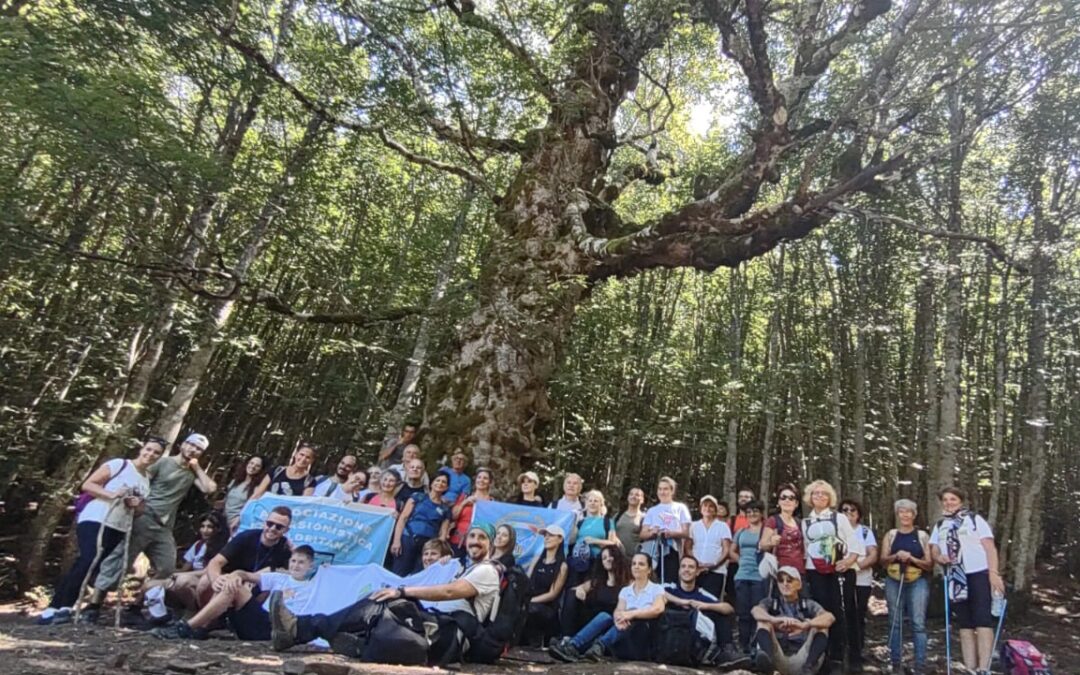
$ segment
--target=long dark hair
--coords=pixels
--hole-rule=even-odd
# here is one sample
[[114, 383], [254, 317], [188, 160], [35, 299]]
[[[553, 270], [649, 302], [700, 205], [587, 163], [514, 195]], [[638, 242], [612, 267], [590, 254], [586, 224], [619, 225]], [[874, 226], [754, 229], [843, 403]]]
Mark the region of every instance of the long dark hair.
[[604, 547], [590, 570], [589, 578], [590, 584], [588, 595], [590, 597], [594, 596], [600, 588], [607, 586], [608, 571], [603, 566], [602, 557], [606, 551], [612, 556], [612, 570], [615, 580], [615, 587], [620, 589], [628, 585], [632, 579], [629, 560], [623, 552], [616, 547]]
[[210, 521], [215, 529], [215, 533], [207, 543], [203, 560], [208, 562], [221, 551], [229, 539], [230, 529], [223, 515], [219, 512], [215, 511], [211, 511], [203, 515], [199, 520], [199, 525], [206, 521]]
[[230, 485], [230, 487], [243, 483], [247, 477], [246, 467], [252, 458], [259, 458], [261, 462], [261, 468], [259, 472], [251, 478], [251, 482], [247, 485], [247, 495], [249, 499], [252, 495], [254, 490], [268, 473], [268, 462], [267, 458], [261, 455], [254, 454], [249, 456], [241, 463], [234, 464]]

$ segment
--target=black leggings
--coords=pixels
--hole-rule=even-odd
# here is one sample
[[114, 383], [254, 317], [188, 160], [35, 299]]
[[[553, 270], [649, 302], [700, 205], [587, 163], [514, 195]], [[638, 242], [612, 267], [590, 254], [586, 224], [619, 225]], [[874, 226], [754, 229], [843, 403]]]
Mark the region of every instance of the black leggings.
[[540, 603], [530, 602], [528, 610], [527, 621], [522, 641], [526, 645], [539, 643], [541, 647], [546, 646], [549, 638], [559, 631], [559, 615], [556, 601], [548, 603]]
[[840, 574], [824, 574], [808, 569], [806, 573], [811, 598], [820, 604], [826, 610], [834, 615], [836, 622], [829, 632], [828, 642], [829, 648], [829, 660], [834, 661], [843, 661], [846, 644], [851, 665], [862, 663], [859, 647], [861, 640], [856, 606], [855, 579], [854, 569], [843, 573], [843, 596], [841, 593]]
[[861, 654], [865, 647], [866, 625], [866, 617], [868, 609], [868, 604], [872, 591], [872, 586], [856, 586], [856, 599], [859, 634], [858, 649]]
[[[78, 558], [56, 587], [50, 606], [55, 609], [73, 606], [79, 599], [83, 581], [94, 566], [94, 572], [109, 555], [124, 539], [125, 533], [94, 521], [85, 521], [76, 525], [76, 530], [79, 552]], [[98, 556], [97, 545], [99, 530], [104, 527], [101, 537], [101, 555]], [[97, 556], [97, 565], [93, 564]]]

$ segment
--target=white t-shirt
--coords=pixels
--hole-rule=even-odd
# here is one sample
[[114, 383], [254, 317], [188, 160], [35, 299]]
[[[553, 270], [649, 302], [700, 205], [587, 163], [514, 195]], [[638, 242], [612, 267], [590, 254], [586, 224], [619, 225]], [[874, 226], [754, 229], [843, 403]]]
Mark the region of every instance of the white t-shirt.
[[[689, 510], [685, 504], [678, 502], [662, 503], [653, 506], [648, 509], [642, 522], [643, 526], [656, 527], [663, 531], [682, 530], [682, 525], [692, 523]], [[668, 539], [664, 550], [672, 548], [672, 540]], [[653, 541], [659, 540], [657, 536]]]
[[192, 565], [192, 570], [199, 571], [205, 569], [206, 561], [206, 554], [207, 548], [204, 542], [200, 541], [191, 545], [183, 555], [183, 560]]
[[664, 596], [665, 592], [662, 585], [649, 581], [640, 593], [636, 592], [633, 583], [621, 589], [619, 593], [619, 599], [625, 601], [625, 610], [635, 610], [648, 608], [652, 606], [657, 597]]
[[[315, 588], [310, 579], [297, 580], [287, 573], [278, 573], [264, 572], [259, 575], [259, 586], [261, 590], [267, 592], [282, 591], [285, 607], [295, 614], [302, 614]], [[263, 609], [269, 613], [269, 598], [263, 603]]]
[[[732, 535], [730, 529], [726, 522], [716, 518], [710, 527], [706, 528], [703, 521], [696, 521], [691, 524], [690, 535], [693, 543], [692, 554], [702, 564], [716, 564], [723, 551], [723, 542], [732, 540]], [[726, 574], [727, 570], [726, 564], [712, 570], [713, 573]]]
[[[103, 465], [109, 469], [110, 477], [103, 487], [110, 492], [119, 493], [135, 487], [145, 497], [150, 494], [149, 478], [137, 471], [131, 461], [117, 458], [109, 460]], [[102, 522], [111, 528], [126, 532], [131, 528], [132, 512], [123, 505], [117, 505], [109, 515], [110, 502], [96, 498], [88, 503], [79, 514], [78, 522]]]
[[475, 616], [480, 623], [486, 622], [497, 612], [500, 587], [499, 573], [494, 564], [483, 562], [474, 565], [457, 578], [467, 580], [477, 591], [477, 595], [471, 599], [462, 599], [442, 602], [440, 609], [447, 613], [455, 611], [465, 611]]
[[[861, 540], [863, 544], [864, 550], [868, 550], [870, 546], [877, 547], [878, 543], [872, 530], [867, 526], [860, 524], [856, 529], [856, 534]], [[873, 576], [873, 571], [872, 567], [858, 570], [856, 574], [856, 585], [862, 587], [868, 587], [872, 586]], [[858, 559], [860, 565], [865, 559], [866, 555], [860, 555]]]
[[[980, 516], [976, 514], [974, 518], [975, 523], [972, 527], [972, 517], [964, 517], [958, 529], [961, 551], [961, 558], [966, 574], [988, 570], [989, 566], [987, 555], [982, 545], [982, 539], [989, 539], [993, 540], [994, 536], [989, 524]], [[944, 519], [931, 533], [929, 544], [938, 546], [944, 555], [948, 555], [947, 544], [947, 537], [949, 529], [953, 527], [953, 519]]]
[[576, 519], [579, 524], [584, 517], [585, 509], [580, 499], [568, 499], [564, 496], [552, 504], [551, 508], [558, 510], [569, 511], [575, 513]]
[[865, 549], [861, 538], [856, 535], [848, 519], [845, 515], [837, 513], [835, 518], [836, 526], [835, 531], [832, 526], [833, 516], [833, 511], [827, 509], [819, 513], [812, 513], [802, 521], [802, 530], [806, 551], [805, 562], [808, 570], [815, 569], [812, 558], [824, 559], [830, 556], [829, 545], [835, 544], [837, 540], [843, 543], [845, 550], [844, 556], [835, 558], [834, 563], [854, 553], [860, 556], [865, 555]]

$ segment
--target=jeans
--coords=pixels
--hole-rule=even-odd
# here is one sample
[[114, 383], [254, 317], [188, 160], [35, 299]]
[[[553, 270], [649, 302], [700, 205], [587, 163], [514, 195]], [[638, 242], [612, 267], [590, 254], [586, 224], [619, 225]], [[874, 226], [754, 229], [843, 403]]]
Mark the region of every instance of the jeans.
[[743, 652], [748, 652], [753, 637], [756, 629], [756, 623], [751, 614], [752, 609], [764, 599], [766, 592], [765, 581], [735, 580], [736, 614], [738, 618], [739, 636], [739, 646]]
[[101, 554], [97, 561], [97, 567], [125, 539], [125, 532], [108, 527], [97, 521], [85, 521], [76, 525], [76, 533], [79, 551], [78, 558], [57, 586], [50, 604], [52, 608], [72, 607], [79, 599], [82, 589], [83, 581], [94, 566], [95, 559], [98, 555], [97, 547], [99, 530], [104, 529], [101, 535]]
[[[584, 651], [599, 639], [606, 648], [610, 642], [614, 642], [617, 633], [612, 616], [606, 612], [601, 612], [595, 616], [579, 631], [571, 639], [573, 646], [580, 652]], [[608, 643], [603, 639], [608, 637]]]
[[904, 582], [901, 591], [901, 582], [886, 577], [885, 588], [889, 611], [890, 633], [889, 640], [890, 656], [892, 664], [899, 664], [902, 660], [902, 620], [911, 621], [916, 666], [925, 666], [928, 640], [926, 629], [926, 616], [930, 593], [928, 580], [923, 576], [911, 582]]
[[594, 643], [601, 645], [605, 651], [622, 660], [648, 660], [653, 642], [651, 633], [652, 621], [633, 621], [626, 630], [618, 630], [610, 613], [602, 612], [595, 617], [570, 640], [573, 645], [579, 652], [584, 652]]

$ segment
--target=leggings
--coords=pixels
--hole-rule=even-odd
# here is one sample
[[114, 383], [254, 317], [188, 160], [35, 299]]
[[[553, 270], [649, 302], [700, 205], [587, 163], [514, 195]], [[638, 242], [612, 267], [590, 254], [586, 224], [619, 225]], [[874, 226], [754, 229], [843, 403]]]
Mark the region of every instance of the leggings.
[[[100, 563], [124, 540], [125, 533], [95, 521], [85, 521], [77, 524], [76, 530], [79, 552], [78, 558], [57, 586], [50, 604], [52, 608], [72, 607], [79, 599], [83, 581], [89, 572], [95, 572]], [[101, 539], [101, 554], [98, 558], [98, 564], [94, 566], [94, 560], [98, 553], [97, 548], [98, 536], [100, 528], [104, 528]]]
[[[855, 570], [849, 570], [842, 575], [835, 573], [825, 574], [810, 570], [806, 572], [811, 598], [836, 617], [836, 622], [828, 634], [829, 660], [836, 662], [843, 661], [846, 645], [851, 665], [862, 663], [859, 647], [860, 640], [855, 599]], [[841, 593], [840, 576], [843, 576], [843, 593]]]

